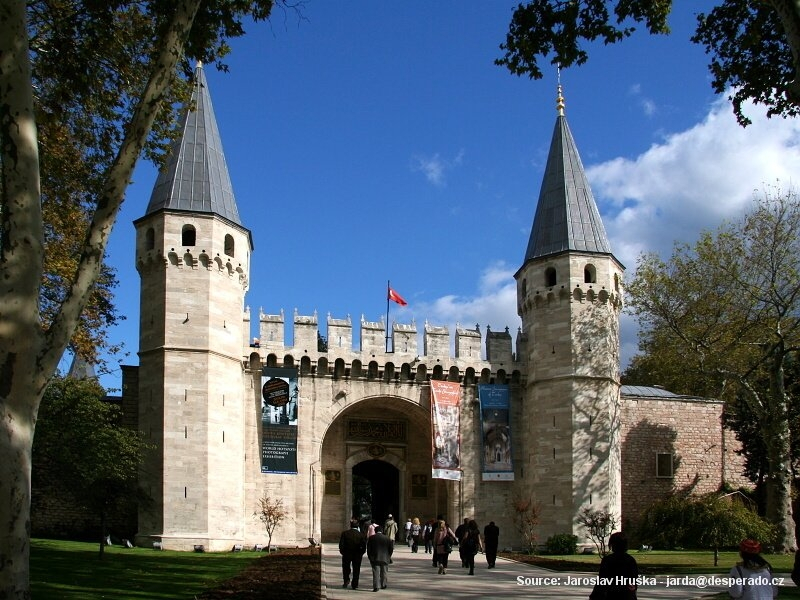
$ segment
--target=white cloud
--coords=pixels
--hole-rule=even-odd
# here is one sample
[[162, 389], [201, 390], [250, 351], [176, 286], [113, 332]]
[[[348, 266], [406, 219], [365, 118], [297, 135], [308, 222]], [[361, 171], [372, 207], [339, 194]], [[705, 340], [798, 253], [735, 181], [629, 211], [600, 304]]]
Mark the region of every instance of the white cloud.
[[429, 156], [416, 155], [412, 157], [411, 164], [412, 171], [417, 172], [422, 172], [430, 183], [440, 187], [446, 185], [446, 172], [462, 164], [465, 150], [461, 149], [453, 159], [442, 158], [439, 153]]
[[656, 103], [650, 98], [643, 95], [641, 84], [633, 84], [629, 89], [628, 94], [637, 100], [643, 112], [647, 116], [653, 116], [658, 110]]
[[606, 228], [615, 254], [631, 271], [641, 251], [655, 251], [665, 257], [670, 254], [674, 240], [693, 242], [701, 230], [716, 228], [723, 220], [738, 217], [752, 200], [754, 191], [779, 180], [784, 187], [791, 185], [791, 174], [800, 172], [800, 120], [767, 119], [759, 109], [750, 108], [753, 124], [744, 129], [737, 124], [727, 101], [721, 98], [712, 105], [708, 116], [700, 123], [686, 131], [672, 134], [634, 159], [617, 158], [589, 167], [587, 171], [594, 195], [600, 206]]

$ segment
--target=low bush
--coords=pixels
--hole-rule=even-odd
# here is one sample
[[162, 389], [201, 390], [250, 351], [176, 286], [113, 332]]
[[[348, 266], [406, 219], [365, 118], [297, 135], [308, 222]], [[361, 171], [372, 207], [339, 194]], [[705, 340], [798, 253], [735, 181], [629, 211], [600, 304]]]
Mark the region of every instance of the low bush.
[[568, 534], [557, 534], [552, 536], [547, 539], [545, 544], [548, 554], [559, 555], [571, 555], [577, 553], [577, 547], [578, 537], [572, 534]]

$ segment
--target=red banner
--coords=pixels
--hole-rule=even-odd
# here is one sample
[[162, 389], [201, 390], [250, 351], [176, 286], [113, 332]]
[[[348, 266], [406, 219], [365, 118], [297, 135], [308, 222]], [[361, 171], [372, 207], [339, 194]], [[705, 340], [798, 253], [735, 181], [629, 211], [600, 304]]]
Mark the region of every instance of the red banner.
[[435, 380], [431, 380], [431, 415], [433, 451], [432, 460], [432, 477], [440, 479], [461, 480], [460, 460], [460, 411], [461, 389], [460, 383]]

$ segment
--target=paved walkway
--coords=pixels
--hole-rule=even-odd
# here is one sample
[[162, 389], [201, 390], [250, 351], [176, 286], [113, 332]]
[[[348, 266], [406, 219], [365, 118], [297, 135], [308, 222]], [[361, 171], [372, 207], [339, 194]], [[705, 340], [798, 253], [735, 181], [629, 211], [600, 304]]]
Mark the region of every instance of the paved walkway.
[[[435, 589], [437, 599], [500, 599], [517, 598], [566, 599], [579, 598], [587, 600], [593, 586], [586, 580], [597, 573], [558, 572], [498, 558], [495, 569], [488, 570], [483, 553], [476, 556], [475, 576], [467, 576], [468, 570], [460, 567], [458, 552], [451, 553], [447, 575], [438, 575], [430, 554], [412, 553], [407, 546], [398, 544], [395, 548], [393, 563], [389, 568], [387, 589], [379, 591], [374, 597], [384, 599], [418, 599], [432, 596], [432, 590]], [[341, 559], [336, 543], [324, 543], [322, 547], [322, 598], [329, 600], [351, 600], [372, 595], [372, 574], [366, 555], [363, 560], [358, 590], [342, 589]], [[725, 586], [706, 585], [706, 579], [696, 575], [675, 583], [660, 575], [639, 587], [638, 600], [663, 599], [688, 600], [715, 594], [726, 590]], [[784, 585], [793, 586], [787, 575]]]

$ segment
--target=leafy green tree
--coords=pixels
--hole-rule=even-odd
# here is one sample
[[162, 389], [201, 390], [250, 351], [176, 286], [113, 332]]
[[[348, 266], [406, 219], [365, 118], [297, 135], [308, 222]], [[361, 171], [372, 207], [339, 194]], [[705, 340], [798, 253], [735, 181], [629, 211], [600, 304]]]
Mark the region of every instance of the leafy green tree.
[[[162, 156], [175, 125], [174, 100], [180, 98], [195, 59], [213, 64], [230, 50], [225, 40], [244, 34], [244, 19], [263, 20], [269, 16], [274, 0], [84, 1], [8, 0], [0, 3], [0, 298], [0, 440], [0, 597], [11, 600], [29, 598], [29, 540], [31, 455], [34, 427], [41, 398], [68, 343], [85, 342], [74, 337], [77, 330], [90, 337], [93, 325], [108, 323], [108, 292], [114, 284], [103, 264], [106, 245], [139, 155]], [[46, 262], [57, 255], [45, 253], [46, 243], [57, 241], [63, 228], [57, 217], [64, 213], [76, 220], [73, 229], [81, 243], [70, 245], [71, 260], [58, 269]], [[98, 313], [87, 320], [85, 309], [99, 293]], [[69, 203], [80, 206], [70, 213]], [[81, 343], [84, 353], [92, 345]], [[76, 176], [64, 171], [74, 167]]]
[[121, 409], [115, 404], [104, 401], [105, 391], [96, 380], [55, 377], [46, 389], [38, 416], [33, 451], [33, 484], [43, 479], [51, 484], [51, 490], [65, 489], [97, 516], [100, 535], [100, 554], [102, 558], [108, 518], [127, 503], [133, 504], [143, 498], [138, 486], [138, 470], [142, 462], [147, 446], [140, 432], [121, 426]]
[[673, 496], [654, 503], [645, 511], [639, 530], [641, 538], [658, 547], [669, 549], [680, 547], [703, 548], [712, 548], [714, 553], [714, 566], [718, 564], [719, 549], [727, 547], [736, 546], [742, 539], [749, 538], [757, 539], [769, 545], [774, 536], [774, 527], [743, 503], [737, 495], [712, 493], [697, 497]]
[[714, 566], [718, 565], [719, 552], [720, 548], [735, 546], [745, 538], [757, 539], [766, 544], [770, 543], [774, 535], [773, 525], [760, 518], [758, 514], [731, 496], [722, 497], [717, 494], [709, 494], [693, 500], [692, 526], [687, 532], [687, 545], [713, 549], [714, 557]]
[[[720, 0], [708, 15], [697, 15], [698, 27], [691, 41], [704, 45], [711, 58], [712, 87], [719, 93], [732, 89], [730, 98], [739, 124], [746, 125], [751, 121], [742, 113], [743, 102], [751, 101], [765, 105], [769, 115], [796, 116], [800, 110], [800, 5], [794, 0]], [[584, 64], [590, 56], [584, 44], [599, 41], [606, 44], [617, 43], [631, 36], [641, 24], [649, 34], [669, 34], [668, 18], [673, 9], [672, 1], [654, 0], [527, 0], [514, 10], [506, 40], [500, 47], [506, 54], [495, 63], [509, 69], [512, 73], [538, 79], [543, 76], [538, 60], [550, 57], [550, 64], [566, 67]], [[679, 3], [682, 10], [694, 8], [691, 3]]]
[[770, 189], [755, 199], [753, 207], [741, 220], [724, 224], [714, 233], [704, 232], [694, 246], [677, 245], [668, 262], [651, 253], [640, 257], [636, 273], [627, 290], [630, 308], [637, 317], [644, 336], [665, 335], [674, 346], [673, 352], [682, 355], [685, 372], [707, 376], [719, 386], [713, 397], [730, 401], [738, 394], [746, 401], [764, 442], [767, 469], [764, 480], [766, 517], [776, 526], [777, 548], [788, 551], [796, 547], [791, 500], [791, 435], [786, 377], [787, 360], [800, 348], [800, 213], [800, 204], [796, 192]]

